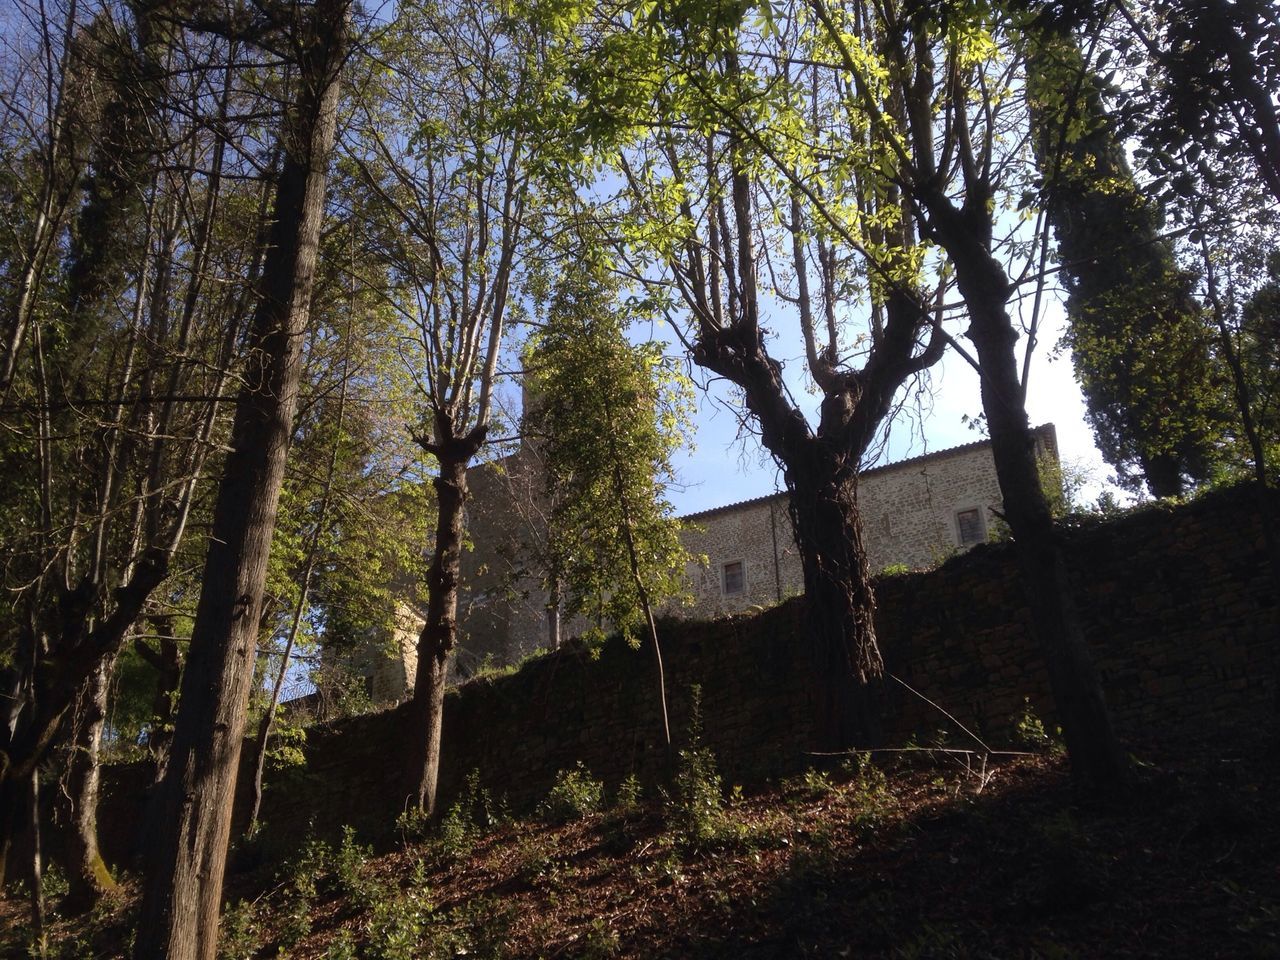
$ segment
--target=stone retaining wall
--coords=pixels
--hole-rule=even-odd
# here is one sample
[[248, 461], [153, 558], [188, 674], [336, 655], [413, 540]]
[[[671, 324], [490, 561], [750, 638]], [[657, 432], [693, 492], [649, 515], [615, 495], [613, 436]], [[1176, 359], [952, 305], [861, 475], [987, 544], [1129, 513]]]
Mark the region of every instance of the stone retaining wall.
[[[1253, 492], [1243, 489], [1213, 494], [1184, 507], [1155, 507], [1119, 520], [1063, 530], [1079, 601], [1118, 727], [1137, 749], [1187, 738], [1224, 742], [1263, 728], [1274, 709], [1274, 664], [1280, 648], [1280, 612]], [[612, 640], [596, 658], [573, 647], [531, 662], [513, 676], [470, 682], [447, 697], [441, 791], [446, 804], [470, 769], [515, 812], [543, 798], [558, 772], [580, 761], [612, 787], [632, 772], [653, 783], [664, 763], [653, 651]], [[1010, 544], [979, 547], [931, 572], [884, 579], [879, 585], [877, 624], [888, 670], [886, 726], [890, 740], [927, 739], [943, 729], [957, 746], [970, 741], [927, 697], [993, 746], [1007, 744], [1026, 697], [1046, 723], [1053, 724], [1045, 674], [1028, 630]], [[661, 631], [673, 733], [683, 743], [690, 725], [690, 690], [700, 686], [705, 743], [715, 751], [726, 782], [749, 786], [811, 766], [821, 678], [805, 628], [802, 601], [790, 601], [762, 614], [703, 623], [668, 622]], [[403, 707], [309, 731], [306, 768], [268, 784], [262, 816], [279, 838], [335, 833], [348, 822], [370, 835], [385, 831], [403, 806], [398, 764], [410, 735]], [[125, 786], [127, 771], [109, 771], [104, 823], [137, 823], [138, 792]]]

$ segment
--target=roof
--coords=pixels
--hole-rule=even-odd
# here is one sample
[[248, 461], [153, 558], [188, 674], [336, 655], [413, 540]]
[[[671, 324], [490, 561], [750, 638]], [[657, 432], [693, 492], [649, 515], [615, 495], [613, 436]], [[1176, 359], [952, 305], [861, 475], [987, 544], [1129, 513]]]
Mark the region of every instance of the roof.
[[[912, 467], [989, 447], [990, 439], [984, 439], [927, 453], [860, 471], [859, 477], [868, 477]], [[694, 520], [761, 504], [786, 499], [789, 495], [786, 490], [711, 508], [682, 516], [682, 520]], [[1033, 428], [1032, 433], [1042, 440], [1054, 458], [1058, 458], [1056, 430], [1051, 422]]]

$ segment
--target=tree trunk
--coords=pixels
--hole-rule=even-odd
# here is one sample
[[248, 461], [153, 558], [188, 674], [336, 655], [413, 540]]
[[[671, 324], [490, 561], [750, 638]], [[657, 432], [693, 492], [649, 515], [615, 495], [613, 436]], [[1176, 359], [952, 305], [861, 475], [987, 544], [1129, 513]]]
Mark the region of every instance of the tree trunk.
[[414, 732], [408, 770], [408, 795], [428, 816], [435, 815], [445, 687], [450, 659], [457, 642], [457, 607], [466, 500], [468, 496], [467, 467], [480, 443], [454, 441], [442, 445], [438, 453], [439, 473], [433, 482], [437, 494], [438, 512], [434, 551], [427, 575], [428, 597], [427, 616], [418, 644], [418, 656], [410, 724]]
[[68, 887], [67, 909], [73, 912], [90, 910], [102, 898], [116, 889], [116, 885], [99, 852], [97, 830], [97, 814], [99, 794], [101, 737], [106, 716], [108, 686], [115, 658], [109, 658], [101, 663], [86, 685], [75, 713], [76, 724], [71, 745], [72, 753], [66, 774], [66, 796], [69, 800], [70, 828], [67, 832], [66, 864]]
[[29, 877], [31, 914], [34, 940], [40, 958], [46, 957], [46, 905], [44, 895], [44, 873], [39, 770], [32, 770], [28, 780], [28, 827], [31, 838], [31, 856]]
[[818, 668], [823, 678], [822, 746], [838, 750], [854, 745], [876, 745], [881, 733], [878, 691], [885, 667], [878, 648], [874, 620], [875, 603], [864, 546], [854, 466], [820, 441], [812, 441], [805, 452], [788, 463], [786, 474], [791, 493], [789, 508], [802, 565], [806, 607], [814, 634], [820, 641]]
[[308, 318], [323, 214], [328, 161], [335, 137], [339, 70], [346, 52], [346, 0], [326, 0], [311, 10], [309, 43], [301, 45], [299, 101], [284, 122], [285, 160], [277, 186], [274, 222], [248, 345], [244, 384], [237, 399], [231, 447], [219, 487], [168, 767], [153, 804], [153, 830], [134, 955], [137, 960], [212, 960], [217, 952], [220, 903], [235, 786], [254, 669], [254, 658], [269, 554], [298, 393], [303, 335]]
[[1033, 629], [1044, 656], [1074, 774], [1100, 786], [1120, 786], [1129, 779], [1129, 763], [1115, 733], [1069, 583], [1065, 561], [1040, 480], [1033, 436], [1022, 399], [1015, 352], [1017, 335], [1005, 307], [1011, 288], [1005, 273], [976, 235], [957, 226], [963, 215], [935, 217], [936, 234], [953, 261], [960, 290], [968, 308], [971, 324], [968, 335], [975, 345], [981, 372], [981, 393], [1004, 510], [1004, 517], [1013, 535]]

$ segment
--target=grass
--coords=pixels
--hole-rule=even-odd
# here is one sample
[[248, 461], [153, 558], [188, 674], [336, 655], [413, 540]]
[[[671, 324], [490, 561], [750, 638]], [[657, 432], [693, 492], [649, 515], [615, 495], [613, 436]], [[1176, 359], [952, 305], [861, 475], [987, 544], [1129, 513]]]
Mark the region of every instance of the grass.
[[[985, 782], [916, 754], [889, 767], [863, 764], [799, 777], [754, 796], [727, 796], [719, 813], [729, 825], [707, 843], [689, 843], [661, 798], [590, 812], [567, 822], [501, 821], [476, 835], [468, 850], [442, 854], [438, 837], [404, 844], [375, 856], [349, 842], [322, 865], [317, 855], [264, 888], [245, 876], [231, 878], [228, 901], [253, 903], [252, 924], [236, 913], [236, 955], [300, 959], [329, 957], [660, 958], [874, 957], [879, 958], [1280, 957], [1280, 829], [1270, 811], [1280, 778], [1274, 768], [1242, 758], [1204, 757], [1144, 770], [1141, 786], [1122, 802], [1098, 803], [1075, 790], [1060, 757], [1020, 758], [998, 766]], [[117, 912], [101, 918], [96, 953], [84, 921], [54, 920], [51, 957], [78, 940], [76, 956], [118, 956], [128, 897]], [[21, 901], [0, 902], [0, 951], [20, 949]], [[305, 923], [294, 908], [299, 895], [306, 899]]]

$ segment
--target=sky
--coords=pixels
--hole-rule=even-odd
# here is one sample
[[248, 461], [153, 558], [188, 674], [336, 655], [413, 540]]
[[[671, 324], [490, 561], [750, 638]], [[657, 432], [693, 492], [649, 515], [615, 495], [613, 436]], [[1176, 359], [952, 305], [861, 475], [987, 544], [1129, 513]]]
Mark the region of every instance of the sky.
[[[707, 391], [699, 391], [694, 446], [674, 458], [678, 485], [667, 492], [677, 514], [684, 515], [764, 495], [783, 489], [780, 472], [752, 435], [740, 439], [731, 392], [722, 384], [712, 384]], [[1046, 309], [1038, 347], [1033, 355], [1027, 402], [1031, 425], [1055, 424], [1062, 464], [1089, 477], [1081, 497], [1091, 503], [1103, 489], [1114, 489], [1105, 482], [1112, 472], [1102, 459], [1085, 419], [1083, 398], [1072, 374], [1070, 352], [1054, 350], [1066, 320], [1056, 299]], [[981, 414], [977, 375], [964, 359], [949, 348], [942, 361], [930, 371], [931, 395], [921, 407], [891, 424], [888, 445], [875, 466], [971, 442], [985, 437], [963, 421]], [[816, 409], [816, 399], [802, 392], [802, 349], [797, 342], [790, 351], [781, 337], [770, 348], [784, 362], [784, 374], [796, 397]], [[794, 328], [786, 317], [775, 317], [763, 325], [780, 330]]]

